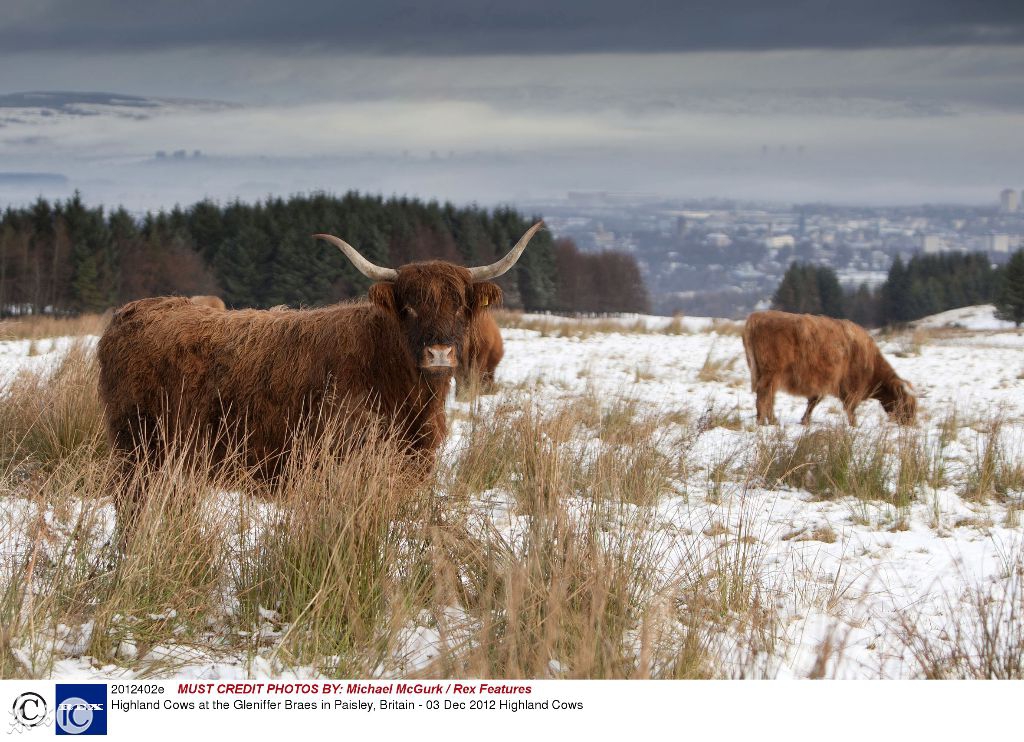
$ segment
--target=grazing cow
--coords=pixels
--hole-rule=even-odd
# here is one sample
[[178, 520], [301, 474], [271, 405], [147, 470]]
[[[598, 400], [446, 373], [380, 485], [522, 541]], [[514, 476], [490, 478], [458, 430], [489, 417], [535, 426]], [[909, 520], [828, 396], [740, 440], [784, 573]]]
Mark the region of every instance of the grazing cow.
[[[445, 396], [460, 358], [468, 324], [482, 308], [501, 299], [500, 287], [490, 281], [511, 269], [543, 222], [536, 223], [504, 258], [488, 266], [465, 268], [441, 260], [409, 264], [395, 270], [374, 265], [343, 240], [330, 235], [314, 235], [337, 246], [361, 273], [372, 279], [368, 300], [309, 310], [242, 310], [214, 313], [188, 299], [169, 297], [138, 300], [119, 308], [99, 342], [100, 388], [109, 440], [129, 467], [143, 459], [160, 461], [157, 433], [167, 442], [185, 443], [195, 433], [215, 441], [244, 433], [248, 463], [274, 473], [297, 429], [313, 420], [338, 420], [358, 427], [370, 419], [382, 420], [393, 429], [411, 457], [430, 466], [446, 434]], [[119, 496], [128, 500], [128, 526], [135, 511], [137, 492]], [[215, 448], [215, 460], [225, 452]]]
[[867, 332], [853, 322], [820, 316], [773, 311], [753, 312], [746, 320], [742, 338], [751, 377], [751, 389], [755, 393], [758, 424], [775, 423], [774, 404], [775, 392], [780, 389], [808, 400], [801, 422], [808, 425], [815, 406], [825, 395], [833, 395], [841, 400], [851, 425], [855, 425], [855, 409], [866, 398], [877, 399], [892, 419], [901, 424], [913, 424], [916, 417], [916, 396], [910, 384], [898, 376]]
[[193, 303], [201, 306], [205, 306], [220, 310], [225, 310], [226, 306], [222, 299], [216, 296], [210, 295], [198, 295], [190, 297], [190, 299]]
[[492, 314], [487, 311], [480, 311], [470, 323], [466, 338], [464, 350], [465, 362], [459, 368], [456, 377], [459, 390], [468, 388], [473, 381], [478, 381], [483, 388], [487, 389], [493, 385], [495, 369], [503, 358], [504, 348], [500, 330]]

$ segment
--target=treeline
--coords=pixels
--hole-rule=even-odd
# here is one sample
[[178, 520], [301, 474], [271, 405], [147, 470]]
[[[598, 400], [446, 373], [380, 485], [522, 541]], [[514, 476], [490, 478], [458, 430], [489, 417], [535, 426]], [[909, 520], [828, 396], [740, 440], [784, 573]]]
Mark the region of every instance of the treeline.
[[898, 256], [892, 263], [886, 281], [873, 291], [863, 284], [854, 291], [843, 291], [832, 268], [794, 262], [789, 267], [773, 298], [772, 307], [786, 311], [805, 312], [850, 319], [864, 326], [874, 327], [910, 321], [958, 307], [995, 302], [1001, 314], [1009, 319], [1015, 317], [1009, 304], [1024, 291], [1019, 270], [1011, 270], [1010, 265], [1019, 266], [1024, 260], [1024, 251], [1016, 254], [1005, 269], [994, 267], [984, 253], [965, 254], [915, 255], [905, 264]]
[[[136, 217], [121, 208], [110, 211], [85, 205], [79, 195], [53, 203], [41, 199], [27, 208], [8, 208], [0, 219], [0, 314], [96, 312], [141, 297], [171, 294], [219, 294], [231, 307], [317, 306], [365, 294], [369, 282], [334, 248], [310, 237], [324, 231], [341, 236], [372, 261], [389, 267], [420, 260], [441, 259], [469, 265], [489, 264], [504, 255], [534, 221], [509, 208], [486, 209], [403, 198], [384, 198], [351, 192], [341, 196], [318, 194], [269, 199], [257, 204], [200, 202], [188, 207]], [[618, 253], [561, 260], [570, 248], [561, 244], [557, 251], [549, 231], [538, 232], [514, 269], [499, 280], [507, 306], [535, 311], [645, 311], [646, 304], [624, 301], [622, 291], [604, 291], [608, 272], [639, 277], [633, 257]], [[578, 308], [566, 303], [574, 296], [582, 303]]]
[[650, 310], [649, 297], [636, 261], [630, 254], [614, 251], [604, 251], [597, 253], [585, 253], [580, 251], [571, 239], [555, 240], [556, 288], [552, 309], [559, 312], [597, 313], [602, 312], [636, 312], [645, 313]]
[[793, 262], [784, 276], [773, 298], [773, 307], [791, 312], [815, 314], [837, 317], [845, 317], [844, 295], [834, 270], [825, 266]]

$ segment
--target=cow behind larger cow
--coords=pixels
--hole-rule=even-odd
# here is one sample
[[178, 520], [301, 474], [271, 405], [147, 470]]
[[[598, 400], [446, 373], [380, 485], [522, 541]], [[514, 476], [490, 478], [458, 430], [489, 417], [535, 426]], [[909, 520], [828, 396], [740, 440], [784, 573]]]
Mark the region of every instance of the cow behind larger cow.
[[855, 409], [867, 398], [877, 399], [891, 418], [902, 424], [913, 424], [916, 416], [916, 397], [909, 383], [899, 377], [882, 355], [875, 342], [864, 329], [852, 322], [820, 316], [765, 311], [753, 313], [747, 318], [742, 337], [751, 377], [751, 389], [756, 395], [757, 419], [759, 423], [775, 423], [774, 398], [779, 389], [808, 399], [802, 422], [808, 424], [815, 407], [824, 396], [833, 395], [841, 400], [851, 425], [855, 424]]
[[190, 300], [197, 305], [204, 306], [219, 310], [225, 310], [226, 306], [224, 302], [220, 297], [212, 295], [196, 295], [190, 297]]
[[476, 314], [469, 325], [464, 348], [465, 363], [461, 364], [456, 374], [457, 387], [460, 393], [476, 384], [482, 391], [489, 391], [493, 388], [496, 368], [504, 356], [504, 346], [500, 329], [492, 313], [488, 311], [483, 311]]

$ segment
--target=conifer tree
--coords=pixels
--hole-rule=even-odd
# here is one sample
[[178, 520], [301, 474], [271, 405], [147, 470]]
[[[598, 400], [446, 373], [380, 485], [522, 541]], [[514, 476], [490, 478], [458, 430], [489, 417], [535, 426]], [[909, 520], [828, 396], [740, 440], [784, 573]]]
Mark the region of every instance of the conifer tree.
[[793, 262], [787, 270], [772, 299], [772, 307], [781, 311], [800, 312], [800, 276], [801, 272], [798, 263]]
[[996, 314], [998, 318], [1014, 322], [1018, 328], [1024, 323], [1024, 249], [1020, 249], [1013, 255], [1001, 273], [998, 291], [995, 300]]
[[909, 276], [899, 255], [897, 255], [890, 267], [887, 278], [882, 289], [882, 304], [883, 318], [885, 322], [901, 322], [906, 320], [908, 315], [907, 306], [910, 283]]
[[835, 318], [841, 318], [845, 317], [844, 301], [843, 292], [835, 272], [830, 268], [821, 265], [816, 271], [816, 287], [820, 303], [820, 311], [823, 315]]

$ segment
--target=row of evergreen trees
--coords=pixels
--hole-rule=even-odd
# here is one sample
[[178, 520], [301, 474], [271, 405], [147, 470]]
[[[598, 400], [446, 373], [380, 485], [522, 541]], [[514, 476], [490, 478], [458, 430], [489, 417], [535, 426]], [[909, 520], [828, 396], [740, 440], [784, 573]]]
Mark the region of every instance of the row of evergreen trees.
[[1005, 267], [995, 268], [984, 253], [966, 254], [914, 255], [905, 265], [898, 256], [892, 263], [886, 281], [874, 292], [864, 284], [854, 291], [844, 293], [833, 270], [827, 267], [795, 262], [790, 265], [773, 298], [772, 307], [786, 311], [811, 313], [850, 319], [865, 326], [873, 327], [910, 321], [958, 307], [995, 302], [999, 317], [1021, 324], [1024, 320], [1024, 249], [1015, 253]]
[[[141, 297], [170, 294], [218, 293], [229, 306], [321, 305], [364, 294], [369, 282], [334, 248], [310, 237], [324, 231], [343, 237], [373, 262], [391, 267], [419, 260], [442, 259], [469, 265], [489, 264], [504, 254], [534, 221], [509, 208], [489, 210], [401, 198], [384, 198], [350, 192], [341, 197], [325, 194], [273, 198], [257, 204], [205, 202], [137, 218], [120, 208], [110, 212], [86, 206], [79, 195], [55, 204], [41, 199], [28, 208], [8, 208], [0, 218], [0, 314], [96, 312]], [[565, 297], [578, 296], [577, 285], [605, 286], [608, 263], [640, 280], [634, 259], [624, 253], [572, 261], [572, 274], [562, 273], [550, 232], [538, 232], [514, 269], [499, 280], [508, 306], [530, 310], [617, 311], [647, 311], [646, 292], [614, 292], [602, 303], [600, 290], [591, 290], [577, 307], [568, 305]]]
[[999, 271], [993, 268], [989, 258], [983, 253], [963, 254], [951, 253], [936, 255], [914, 255], [905, 266], [898, 255], [893, 262], [886, 281], [881, 288], [881, 323], [886, 324], [910, 321], [953, 308], [993, 302], [999, 279]]

